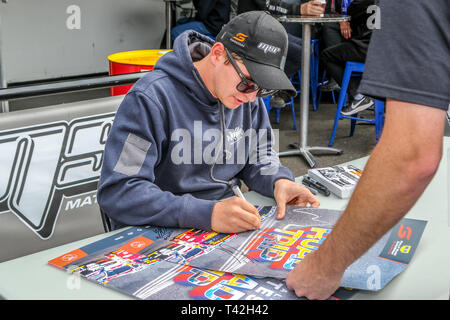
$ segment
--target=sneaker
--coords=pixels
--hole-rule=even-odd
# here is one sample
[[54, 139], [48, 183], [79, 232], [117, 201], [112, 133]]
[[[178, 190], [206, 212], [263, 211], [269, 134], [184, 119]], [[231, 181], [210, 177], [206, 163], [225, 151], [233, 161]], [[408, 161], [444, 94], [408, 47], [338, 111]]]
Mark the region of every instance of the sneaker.
[[365, 95], [362, 99], [358, 100], [353, 100], [350, 105], [351, 106], [347, 106], [341, 110], [341, 114], [348, 116], [355, 114], [368, 108], [374, 105], [374, 103], [373, 99], [366, 96]]
[[320, 91], [324, 92], [328, 92], [340, 89], [340, 87], [337, 82], [333, 79], [331, 79], [325, 84], [320, 86], [319, 89]]

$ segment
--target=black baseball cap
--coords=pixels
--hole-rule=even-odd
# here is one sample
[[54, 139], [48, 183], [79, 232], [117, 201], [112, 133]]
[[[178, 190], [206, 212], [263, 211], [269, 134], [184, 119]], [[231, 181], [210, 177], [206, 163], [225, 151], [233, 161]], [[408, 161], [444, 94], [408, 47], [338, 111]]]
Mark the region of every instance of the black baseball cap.
[[287, 92], [292, 96], [296, 96], [297, 93], [291, 82], [284, 72], [284, 67], [288, 49], [288, 36], [285, 29], [275, 18], [263, 11], [249, 11], [236, 16], [225, 25], [216, 37], [216, 42], [221, 42], [229, 50], [239, 55], [252, 78], [261, 88], [269, 90], [283, 90]]

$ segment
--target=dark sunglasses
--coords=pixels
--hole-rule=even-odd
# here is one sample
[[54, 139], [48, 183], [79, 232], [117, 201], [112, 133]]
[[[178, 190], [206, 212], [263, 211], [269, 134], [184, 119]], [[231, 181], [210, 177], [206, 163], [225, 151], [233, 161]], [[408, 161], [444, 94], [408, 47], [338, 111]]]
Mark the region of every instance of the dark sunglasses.
[[241, 79], [241, 80], [236, 87], [237, 90], [245, 94], [251, 93], [257, 91], [258, 91], [257, 96], [260, 97], [266, 97], [272, 95], [278, 91], [279, 90], [269, 90], [260, 88], [256, 83], [249, 79], [245, 77], [245, 76], [242, 72], [238, 66], [236, 62], [228, 50], [229, 49], [225, 49], [228, 59]]

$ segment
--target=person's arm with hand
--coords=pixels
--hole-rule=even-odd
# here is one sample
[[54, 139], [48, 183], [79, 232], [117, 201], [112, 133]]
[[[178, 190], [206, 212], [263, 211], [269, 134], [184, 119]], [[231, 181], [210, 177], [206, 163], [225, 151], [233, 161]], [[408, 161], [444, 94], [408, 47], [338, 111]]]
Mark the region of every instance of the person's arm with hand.
[[[261, 221], [260, 216], [255, 206], [243, 199], [238, 197], [234, 197], [223, 201], [217, 202], [214, 207], [211, 220], [211, 229], [217, 232], [232, 233], [236, 233], [260, 228]], [[277, 219], [282, 219], [285, 215], [286, 205], [299, 206], [307, 206], [308, 204], [312, 207], [317, 207], [321, 204], [316, 197], [306, 188], [288, 179], [277, 179], [274, 184], [274, 195], [277, 205]]]
[[286, 205], [297, 206], [307, 206], [308, 204], [312, 207], [318, 207], [320, 204], [319, 200], [306, 188], [290, 180], [286, 179], [280, 179], [275, 181], [274, 186], [274, 197], [276, 201], [277, 205], [277, 219], [282, 219], [285, 215]]
[[323, 244], [315, 251], [307, 255], [287, 276], [286, 283], [288, 288], [295, 291], [297, 296], [303, 296], [309, 299], [326, 299], [338, 288], [346, 268], [363, 254], [404, 216], [418, 199], [436, 172], [442, 153], [442, 138], [445, 121], [445, 110], [392, 100], [388, 100], [386, 106], [386, 121], [382, 135], [369, 160], [345, 211]]
[[166, 114], [162, 105], [150, 95], [140, 90], [134, 90], [125, 96], [114, 118], [114, 124], [109, 133], [104, 152], [101, 177], [98, 185], [97, 200], [102, 210], [118, 225], [154, 225], [167, 227], [194, 228], [210, 230], [211, 213], [217, 201], [196, 198], [189, 193], [177, 194], [161, 189], [157, 182], [155, 168], [160, 164], [161, 154], [170, 153], [164, 146], [164, 142], [170, 139], [167, 128]]
[[320, 1], [312, 0], [302, 4], [300, 7], [300, 14], [303, 15], [308, 15], [319, 16], [325, 12], [325, 9]]

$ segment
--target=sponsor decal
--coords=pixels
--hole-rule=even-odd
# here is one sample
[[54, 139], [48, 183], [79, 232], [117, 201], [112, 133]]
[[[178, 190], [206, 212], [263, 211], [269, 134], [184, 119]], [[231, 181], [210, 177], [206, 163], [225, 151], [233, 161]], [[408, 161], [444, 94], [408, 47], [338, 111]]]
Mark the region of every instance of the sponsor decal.
[[261, 42], [259, 44], [258, 42], [257, 48], [261, 50], [265, 53], [277, 54], [281, 52], [281, 48], [271, 45]]
[[248, 35], [242, 33], [238, 33], [232, 38], [235, 39], [237, 41], [242, 43], [243, 42], [247, 39]]
[[426, 225], [426, 221], [416, 220], [405, 218], [395, 226], [385, 246], [380, 255], [380, 257], [402, 263], [408, 264], [416, 249], [424, 229]]
[[229, 38], [229, 41], [232, 42], [237, 45], [243, 48], [245, 48], [245, 41], [247, 40], [248, 36], [248, 35], [242, 33], [238, 33], [234, 36]]

